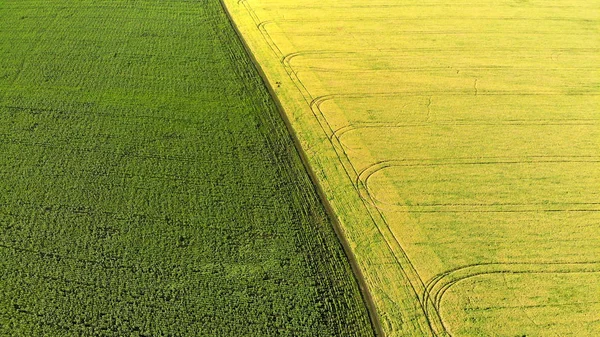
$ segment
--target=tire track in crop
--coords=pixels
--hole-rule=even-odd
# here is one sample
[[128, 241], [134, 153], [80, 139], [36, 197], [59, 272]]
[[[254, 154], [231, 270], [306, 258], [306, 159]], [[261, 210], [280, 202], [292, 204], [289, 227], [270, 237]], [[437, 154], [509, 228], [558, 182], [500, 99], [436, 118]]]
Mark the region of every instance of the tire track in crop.
[[[417, 67], [413, 68], [401, 67], [396, 68], [392, 67], [384, 70], [380, 69], [370, 69], [366, 70], [358, 69], [335, 69], [310, 66], [302, 66], [299, 68], [314, 70], [326, 73], [341, 73], [364, 74], [371, 74], [375, 71], [384, 71], [388, 74], [392, 73], [416, 73], [421, 72], [424, 70], [429, 70], [429, 74], [440, 74], [450, 72], [455, 72], [454, 68], [449, 66], [443, 67]], [[587, 73], [591, 71], [599, 71], [600, 67], [569, 67], [553, 68], [517, 67], [499, 67], [463, 67], [458, 71], [469, 71], [473, 70], [482, 71], [491, 71], [498, 72], [507, 71], [505, 72], [517, 71], [524, 73], [530, 72], [534, 73], [538, 73], [543, 70], [549, 73], [556, 71], [561, 71], [568, 70], [572, 72], [580, 71], [582, 73]]]
[[[490, 157], [486, 158], [474, 157], [466, 157], [444, 158], [443, 161], [422, 159], [385, 160], [374, 163], [366, 167], [360, 171], [355, 183], [364, 185], [362, 197], [368, 200], [372, 200], [377, 204], [381, 204], [398, 207], [405, 207], [400, 205], [388, 203], [378, 199], [374, 194], [369, 187], [369, 179], [376, 174], [386, 169], [396, 167], [430, 167], [449, 166], [466, 165], [470, 166], [481, 165], [513, 164], [546, 163], [600, 163], [600, 157], [594, 156], [542, 156], [512, 157]], [[405, 212], [426, 213], [449, 212], [485, 212], [480, 210], [474, 210], [470, 211], [464, 210], [433, 210], [429, 211], [425, 210], [408, 210]], [[600, 209], [592, 209], [547, 209], [546, 212], [573, 211], [598, 212]], [[432, 204], [426, 206], [455, 206], [459, 205], [464, 206], [487, 206], [484, 204], [468, 204]], [[594, 202], [584, 202], [580, 203], [559, 203], [563, 205], [599, 205], [600, 203]], [[490, 210], [487, 212], [513, 212], [508, 210]], [[515, 212], [532, 212], [541, 210], [520, 210]], [[533, 204], [516, 204], [509, 204], [516, 206], [524, 205], [535, 205]], [[496, 205], [510, 205], [508, 204], [493, 204]]]
[[202, 126], [202, 123], [197, 120], [188, 118], [179, 118], [150, 115], [142, 115], [138, 114], [132, 115], [127, 115], [95, 111], [93, 112], [87, 112], [50, 108], [32, 107], [9, 105], [0, 105], [0, 109], [6, 109], [8, 113], [15, 114], [20, 112], [29, 114], [33, 116], [39, 116], [69, 119], [81, 119], [93, 117], [106, 117], [114, 119], [135, 120], [143, 119], [164, 121], [169, 123], [174, 122], [187, 125]]
[[[148, 186], [149, 181], [177, 182], [181, 185], [174, 185], [174, 188], [170, 192], [171, 194], [186, 197], [190, 196], [186, 188], [191, 189], [195, 188], [197, 192], [206, 191], [207, 186], [206, 182], [206, 178], [190, 177], [174, 175], [145, 175], [126, 172], [100, 172], [92, 170], [78, 169], [76, 174], [67, 171], [53, 174], [42, 173], [36, 172], [38, 177], [46, 178], [46, 181], [53, 181], [59, 178], [76, 178], [80, 179], [90, 177], [92, 181], [97, 182], [101, 179], [113, 179], [109, 181], [102, 181], [103, 188], [129, 188], [133, 189], [137, 192], [145, 191], [148, 193], [156, 193], [152, 186]], [[0, 176], [10, 176], [15, 174], [14, 170], [12, 171], [0, 172]], [[138, 183], [134, 184], [129, 181], [138, 179]]]
[[[392, 97], [400, 95], [419, 96], [448, 95], [473, 95], [471, 90], [460, 91], [412, 92], [359, 93], [355, 94], [333, 94], [314, 98], [303, 82], [299, 79], [297, 71], [292, 67], [291, 62], [294, 58], [304, 55], [313, 54], [326, 54], [326, 51], [314, 51], [296, 52], [284, 55], [272, 38], [265, 27], [274, 21], [259, 21], [258, 16], [246, 1], [241, 0], [237, 3], [243, 3], [250, 15], [254, 20], [262, 36], [282, 65], [288, 75], [309, 105], [323, 132], [327, 138], [346, 174], [363, 200], [363, 204], [384, 240], [388, 248], [394, 257], [399, 268], [408, 280], [417, 301], [420, 305], [430, 329], [432, 335], [448, 335], [438, 311], [434, 305], [431, 311], [431, 297], [423, 295], [428, 291], [421, 277], [408, 257], [375, 203], [370, 197], [366, 184], [360, 178], [365, 170], [359, 172], [352, 164], [339, 139], [341, 130], [352, 128], [351, 124], [334, 131], [320, 107], [324, 102], [339, 97], [352, 97], [356, 98], [373, 97]], [[516, 92], [500, 91], [480, 93], [480, 95], [501, 96], [510, 96], [575, 95], [598, 95], [598, 92], [591, 90], [573, 90], [579, 88], [567, 88], [569, 93], [552, 91], [540, 92]], [[441, 51], [433, 48], [419, 48], [420, 51]], [[506, 52], [507, 48], [496, 50]], [[466, 51], [461, 48], [455, 48], [459, 51]], [[387, 165], [384, 163], [377, 163], [372, 166], [380, 164]], [[393, 237], [393, 242], [387, 239]], [[522, 52], [515, 49], [514, 52]]]
[[[403, 54], [401, 53], [412, 54], [416, 52], [424, 52], [428, 53], [435, 52], [473, 52], [472, 48], [457, 47], [445, 48], [444, 49], [427, 47], [419, 47], [415, 48], [368, 48], [360, 49], [360, 52], [353, 50], [335, 50], [331, 49], [315, 50], [308, 50], [290, 53], [292, 54], [305, 53], [308, 55], [315, 53], [322, 55], [335, 54], [339, 54], [360, 55], [372, 53], [378, 53], [383, 55], [387, 53], [398, 56]], [[515, 53], [521, 55], [528, 52], [546, 53], [547, 52], [565, 53], [567, 52], [571, 55], [583, 55], [581, 53], [587, 54], [588, 53], [593, 56], [600, 51], [600, 48], [586, 47], [572, 47], [566, 48], [550, 47], [548, 48], [530, 48], [526, 50], [515, 48], [492, 48], [494, 49], [486, 48], [486, 52], [511, 53]], [[338, 57], [328, 57], [334, 59], [338, 59]], [[269, 20], [273, 23], [276, 21]]]
[[[281, 51], [266, 30], [265, 26], [273, 21], [257, 22], [257, 27], [272, 50], [278, 58], [292, 81], [303, 95], [306, 101], [310, 100], [309, 104], [314, 116], [319, 123], [323, 131], [328, 138], [349, 179], [353, 180], [352, 176], [357, 177], [358, 173], [356, 169], [350, 161], [334, 131], [331, 127], [320, 107], [322, 103], [341, 95], [330, 95], [314, 98], [302, 81], [298, 78], [297, 73], [293, 68], [290, 63], [292, 59], [303, 54], [302, 52], [292, 53], [289, 55], [283, 55]], [[363, 204], [367, 209], [378, 230], [382, 236], [392, 254], [396, 259], [397, 264], [408, 280], [418, 302], [423, 310], [432, 334], [437, 335], [438, 332], [443, 334], [444, 329], [439, 314], [433, 315], [427, 312], [416, 288], [424, 289], [424, 285], [423, 281], [397, 239], [394, 235], [379, 209], [375, 206], [376, 217], [374, 217], [368, 200], [363, 199]], [[408, 94], [405, 92], [400, 93], [385, 93], [371, 94], [374, 96], [396, 96], [399, 94]], [[355, 188], [360, 196], [362, 189], [360, 185], [355, 184]], [[349, 96], [363, 98], [363, 94], [352, 94], [344, 96]], [[421, 96], [425, 93], [420, 91], [412, 93]], [[390, 243], [385, 237], [392, 237], [394, 242]], [[380, 219], [384, 226], [376, 225], [381, 223], [375, 219]], [[448, 95], [448, 91], [439, 92]], [[383, 231], [387, 232], [388, 236], [384, 235]], [[247, 9], [252, 11], [248, 4]], [[507, 93], [495, 93], [505, 95]], [[517, 95], [522, 95], [525, 93], [520, 93]], [[396, 254], [400, 252], [400, 257]], [[408, 266], [408, 271], [404, 266]]]
[[[435, 276], [427, 282], [426, 289], [422, 295], [427, 306], [428, 315], [434, 314], [439, 315], [443, 298], [446, 293], [455, 285], [460, 282], [480, 276], [498, 274], [502, 275], [513, 274], [560, 274], [583, 273], [600, 273], [600, 261], [570, 262], [566, 263], [556, 262], [542, 262], [538, 263], [516, 262], [498, 262], [474, 264], [457, 267], [446, 271]], [[447, 329], [444, 325], [444, 330], [451, 336]]]
[[[449, 31], [445, 30], [437, 31], [402, 30], [398, 31], [395, 31], [396, 34], [413, 35], [439, 35], [443, 36], [454, 35], [504, 35], [504, 33], [493, 30], [494, 31], [475, 31], [459, 30]], [[543, 36], [547, 35], [554, 36], [572, 36], [573, 34], [569, 32], [527, 32], [517, 33], [513, 32], [512, 35], [521, 36]], [[306, 36], [311, 37], [330, 36], [333, 34], [329, 32], [321, 32], [317, 33], [313, 32], [301, 33], [296, 32], [294, 36]], [[596, 35], [596, 33], [590, 33], [585, 35], [581, 33], [581, 38], [586, 38], [593, 39]], [[366, 35], [375, 33], [377, 31], [368, 31], [355, 31], [360, 34]]]
[[[365, 8], [363, 9], [381, 8], [386, 9], [395, 8], [434, 7], [438, 8], [441, 7], [454, 7], [457, 5], [448, 5], [441, 3], [431, 3], [427, 4], [420, 4], [398, 5], [380, 4], [358, 5], [357, 4], [345, 5], [338, 4], [334, 6], [329, 5], [325, 6], [299, 6], [273, 5], [269, 8], [286, 9], [296, 10], [303, 9], [313, 9], [322, 10], [334, 8], [341, 10], [344, 9]], [[587, 6], [555, 5], [556, 6], [548, 5], [544, 6], [536, 3], [536, 8], [554, 8], [558, 9], [573, 8], [580, 8], [599, 9], [600, 7], [596, 6]], [[491, 7], [491, 9], [498, 9], [494, 6], [482, 6], [481, 2], [474, 2], [472, 3], [460, 3], [459, 5], [466, 8], [477, 7], [482, 8], [487, 7]], [[246, 0], [239, 0], [242, 2]]]
[[[362, 198], [369, 204], [373, 204], [386, 227], [385, 231], [389, 231], [389, 233], [395, 240], [395, 244], [388, 246], [395, 256], [400, 267], [410, 281], [412, 289], [417, 292], [417, 288], [421, 288], [422, 293], [428, 293], [427, 288], [424, 288], [424, 282], [404, 250], [377, 206], [368, 189], [368, 178], [377, 172], [385, 168], [393, 166], [392, 161], [386, 161], [374, 164], [359, 173], [353, 165], [342, 147], [341, 151], [348, 161], [353, 171], [357, 173], [357, 177], [375, 166], [380, 166], [370, 172], [366, 178], [356, 180], [355, 184], [359, 193], [363, 195], [362, 191], [366, 191], [368, 198]], [[315, 114], [315, 118], [324, 120], [330, 132], [324, 131], [328, 136], [336, 152], [340, 151], [336, 143], [341, 144], [339, 137], [331, 127], [320, 107], [325, 102], [341, 96], [348, 98], [363, 98], [367, 96], [380, 97], [384, 96], [395, 97], [401, 94], [406, 96], [406, 92], [394, 93], [356, 94], [335, 94], [317, 97], [311, 103], [311, 107]], [[421, 296], [417, 293], [417, 298], [419, 302], [424, 309], [427, 320], [434, 335], [446, 335], [450, 336], [450, 334], [445, 326], [439, 310], [439, 304], [433, 306], [433, 311], [431, 308], [431, 296]], [[538, 92], [532, 93], [521, 93], [489, 92], [482, 95], [502, 95], [527, 96], [550, 95], [564, 95], [564, 93], [542, 93]], [[556, 162], [560, 163], [567, 162], [600, 162], [600, 160], [583, 160], [579, 161], [571, 160], [549, 160], [543, 162]], [[439, 166], [448, 164], [408, 164], [403, 166]], [[497, 164], [498, 162], [481, 163], [481, 162], [460, 163], [466, 165]], [[417, 96], [427, 96], [421, 91], [417, 92], [410, 93]], [[400, 258], [397, 257], [396, 252], [393, 247], [397, 244], [398, 250], [401, 254]], [[457, 94], [444, 91], [435, 94], [455, 95]], [[580, 94], [587, 95], [588, 91], [582, 91], [578, 93], [571, 92], [570, 94]], [[506, 163], [524, 163], [518, 160], [511, 162], [503, 162]], [[596, 123], [589, 123], [586, 119], [584, 125], [593, 125]], [[584, 156], [583, 158], [598, 158], [591, 156]], [[403, 267], [406, 265], [410, 267], [409, 271]], [[600, 210], [581, 210], [595, 212]], [[590, 95], [598, 95], [591, 91]], [[543, 158], [555, 158], [551, 157], [539, 156]], [[473, 94], [465, 94], [470, 97]], [[295, 56], [300, 56], [298, 52]], [[400, 260], [405, 260], [404, 264]], [[411, 273], [414, 277], [409, 276]]]
[[[370, 167], [368, 167], [361, 172], [356, 171], [356, 168], [350, 164], [357, 174], [357, 180], [355, 181], [359, 194], [367, 204], [373, 204], [377, 210], [381, 219], [385, 225], [386, 229], [394, 239], [400, 253], [402, 257], [401, 260], [405, 260], [405, 265], [410, 266], [410, 274], [415, 275], [412, 279], [405, 270], [405, 274], [411, 281], [411, 286], [417, 294], [417, 298], [422, 307], [426, 307], [429, 300], [418, 295], [418, 291], [423, 291], [424, 284], [422, 279], [398, 240], [395, 236], [389, 225], [381, 213], [381, 209], [376, 204], [376, 200], [371, 195], [367, 185], [368, 178], [374, 173], [386, 167], [379, 168], [369, 174], [367, 178], [362, 181], [358, 178]], [[326, 120], [325, 115], [320, 108], [323, 103], [341, 96], [348, 98], [363, 98], [367, 96], [388, 96], [395, 97], [400, 94], [407, 95], [403, 92], [401, 93], [394, 93], [358, 94], [335, 94], [322, 96], [315, 99], [310, 107], [315, 107], [319, 114]], [[425, 313], [433, 333], [443, 335], [448, 333], [443, 323], [441, 315], [437, 312], [425, 309]], [[335, 136], [335, 130], [331, 130], [330, 141], [339, 143], [342, 148], [341, 150], [349, 161], [350, 161], [341, 145], [339, 135]], [[392, 166], [389, 161], [373, 164], [372, 166], [377, 165]], [[524, 95], [543, 95], [539, 93], [520, 93], [515, 95], [519, 96]], [[412, 92], [417, 96], [427, 96], [420, 92]], [[395, 253], [393, 246], [388, 244], [388, 247]], [[446, 92], [442, 93], [446, 95], [456, 95]], [[585, 211], [598, 211], [594, 209]], [[412, 166], [423, 166], [417, 164]], [[403, 263], [398, 260], [400, 265]]]
[[[386, 60], [394, 60], [413, 53], [420, 49], [371, 49], [373, 50], [364, 49], [360, 52], [345, 50], [308, 50], [291, 53], [285, 56], [285, 61], [291, 68], [293, 59], [303, 56], [317, 55], [321, 59], [329, 59], [338, 60], [340, 55], [345, 55], [344, 60], [360, 60], [365, 58], [363, 55], [367, 54], [366, 59], [374, 58], [370, 53], [380, 56], [374, 59], [378, 59], [384, 54], [390, 54], [385, 57]], [[406, 73], [417, 72], [425, 70], [442, 72], [451, 71], [456, 71], [456, 67], [448, 66], [437, 66], [411, 67], [386, 65], [385, 69], [371, 69], [367, 70], [359, 69], [338, 69], [314, 66], [300, 66], [301, 69], [307, 69], [333, 73], [347, 72], [352, 73], [371, 73], [375, 70], [384, 70], [388, 72]], [[522, 58], [524, 54], [533, 57], [541, 57], [545, 55], [550, 55], [551, 60], [556, 55], [561, 53], [568, 52], [569, 56], [579, 56], [594, 57], [600, 50], [593, 48], [574, 48], [564, 49], [560, 48], [540, 49], [529, 49], [526, 53], [522, 50], [509, 50], [504, 48], [492, 51], [503, 54], [509, 53], [518, 53]], [[584, 67], [578, 66], [552, 68], [544, 67], [521, 67], [512, 65], [480, 66], [465, 66], [464, 67], [458, 66], [461, 70], [480, 70], [511, 71], [516, 70], [529, 72], [542, 70], [549, 71], [565, 70], [578, 71], [594, 71], [600, 69], [598, 66], [588, 66]], [[449, 48], [444, 50], [432, 49], [424, 49], [421, 51], [429, 53], [435, 51], [447, 53], [448, 51], [470, 53], [474, 51], [470, 49], [453, 49]], [[489, 56], [491, 50], [486, 48], [486, 52]], [[352, 55], [359, 55], [353, 59]]]
[[[485, 16], [468, 17], [452, 16], [448, 15], [443, 17], [435, 16], [403, 16], [395, 15], [391, 20], [389, 16], [374, 16], [351, 18], [338, 18], [327, 21], [337, 23], [362, 22], [366, 20], [372, 20], [401, 23], [407, 21], [417, 21], [419, 22], [424, 20], [431, 21], [431, 20], [442, 21], [468, 20], [475, 21], [536, 21], [556, 21], [579, 22], [584, 21], [577, 18], [561, 17], [555, 17], [551, 16], [542, 18], [530, 17], [483, 17]], [[304, 19], [283, 19], [278, 21], [288, 23], [305, 23], [309, 22], [314, 23], [323, 23], [323, 19], [313, 19], [308, 18]], [[237, 3], [245, 2], [245, 0], [239, 1]]]
[[[441, 96], [474, 96], [472, 88], [466, 88], [462, 90], [446, 90], [434, 91], [430, 90], [426, 91], [397, 91], [391, 92], [369, 93], [334, 94], [332, 94], [317, 97], [313, 100], [321, 102], [331, 100], [337, 98], [359, 98], [398, 97], [399, 95], [410, 96], [423, 96], [427, 97], [436, 95]], [[522, 92], [508, 91], [488, 91], [478, 94], [478, 96], [561, 96], [600, 96], [600, 92], [593, 89], [588, 89], [572, 90], [578, 87], [564, 87], [567, 92], [555, 91]]]
[[[295, 133], [291, 126], [290, 120], [283, 110], [271, 85], [262, 71], [260, 66], [257, 62], [256, 67], [263, 78], [265, 83], [278, 106], [282, 117], [293, 139], [305, 167], [315, 186], [323, 204], [328, 212], [334, 226], [337, 235], [341, 243], [348, 258], [360, 287], [361, 293], [365, 302], [375, 334], [382, 336], [384, 335], [380, 320], [375, 309], [375, 305], [372, 297], [366, 285], [365, 279], [359, 267], [346, 239], [341, 233], [335, 214], [316, 178], [316, 175], [308, 163], [305, 151], [301, 146]], [[297, 73], [288, 65], [284, 61], [285, 57], [264, 27], [272, 21], [260, 21], [258, 17], [246, 0], [239, 0], [237, 4], [243, 4], [265, 41], [278, 59], [291, 80], [295, 85], [302, 95], [307, 105], [312, 106], [313, 97], [306, 87], [297, 76]], [[237, 29], [233, 21], [225, 3], [221, 0], [221, 4], [230, 19], [233, 27]], [[249, 54], [252, 55], [251, 51], [244, 41], [242, 34], [238, 30], [238, 33]], [[325, 134], [326, 130], [320, 120], [315, 116]], [[337, 157], [343, 163], [342, 159], [337, 151], [335, 151]], [[347, 166], [341, 165], [348, 176]], [[373, 216], [369, 210], [368, 214], [374, 221]]]
[[[376, 224], [376, 228], [382, 237], [392, 255], [396, 260], [398, 267], [408, 280], [416, 301], [421, 308], [432, 335], [436, 335], [432, 320], [425, 313], [425, 309], [418, 297], [419, 292], [413, 283], [415, 279], [423, 288], [423, 282], [408, 257], [391, 230], [379, 210], [363, 200], [363, 204], [372, 220]], [[317, 120], [335, 152], [338, 159], [340, 161], [349, 180], [353, 182], [353, 176], [357, 176], [357, 171], [342, 148], [339, 139], [331, 139], [330, 136], [333, 135], [334, 131], [323, 113], [319, 108], [323, 101], [323, 97], [313, 98], [309, 91], [299, 78], [289, 63], [290, 58], [288, 58], [280, 52], [279, 48], [271, 47], [272, 51], [280, 58], [280, 62], [288, 74], [291, 81], [295, 83], [298, 89], [302, 94], [309, 105], [314, 116]], [[257, 23], [257, 27], [269, 45], [276, 45], [268, 33], [265, 34], [264, 23]], [[360, 187], [355, 185], [355, 189], [360, 196]], [[381, 327], [378, 322], [377, 330], [381, 331]], [[344, 242], [346, 247], [345, 239], [339, 238]], [[391, 243], [388, 238], [393, 238]], [[348, 254], [353, 254], [350, 250]], [[377, 225], [383, 223], [383, 225]]]
[[563, 120], [553, 119], [540, 119], [504, 120], [492, 122], [488, 120], [474, 120], [465, 121], [435, 121], [415, 123], [370, 122], [357, 122], [349, 124], [334, 130], [334, 134], [332, 134], [330, 138], [334, 137], [340, 139], [346, 133], [362, 129], [385, 128], [408, 128], [417, 127], [446, 126], [491, 126], [506, 125], [529, 126], [544, 126], [548, 125], [555, 126], [592, 126], [600, 124], [600, 119], [567, 119]]
[[[419, 297], [419, 293], [424, 286], [423, 281], [412, 262], [396, 236], [383, 216], [380, 209], [370, 200], [362, 198], [364, 206], [371, 215], [372, 220], [387, 246], [387, 248], [394, 258], [400, 270], [405, 276], [418, 304], [423, 311], [430, 330], [433, 335], [437, 334], [439, 323], [437, 323], [437, 317], [428, 316], [423, 303]], [[324, 132], [346, 171], [348, 179], [352, 182], [359, 174], [357, 168], [353, 165], [343, 146], [338, 137], [335, 136], [335, 131], [328, 122], [320, 107], [325, 102], [334, 98], [337, 95], [328, 95], [316, 98], [312, 101], [310, 106], [313, 113], [321, 125]], [[353, 184], [359, 196], [362, 194], [361, 190], [365, 187], [360, 184]], [[327, 130], [322, 126], [327, 124]], [[350, 169], [345, 169], [347, 165]]]
[[[128, 151], [120, 152], [82, 147], [80, 148], [69, 148], [70, 152], [74, 154], [102, 154], [107, 157], [114, 156], [120, 156], [130, 158], [151, 159], [165, 161], [172, 161], [186, 163], [197, 163], [197, 159], [178, 155], [172, 155], [142, 154]], [[68, 141], [51, 143], [47, 142], [41, 142], [27, 141], [12, 139], [0, 139], [0, 144], [10, 144], [29, 147], [37, 147], [55, 150], [63, 150], [68, 147], [65, 145], [73, 145], [73, 143], [68, 143]], [[80, 144], [84, 146], [88, 144]]]
[[[285, 60], [285, 56], [279, 50], [279, 48], [271, 47], [275, 44], [270, 35], [264, 33], [264, 24], [261, 22], [255, 22], [263, 37], [272, 50], [279, 59], [290, 79], [296, 86], [311, 109], [323, 132], [328, 140], [330, 134], [333, 134], [331, 127], [319, 110], [315, 111], [316, 100], [312, 96], [305, 86], [298, 78], [295, 71], [291, 67]], [[379, 318], [375, 310], [375, 306], [372, 298], [366, 287], [361, 287], [363, 290], [363, 295], [368, 304], [370, 315], [375, 329], [378, 334], [383, 336], [383, 332]], [[334, 142], [329, 141], [349, 180], [353, 180], [351, 172], [356, 176], [356, 171], [345, 155], [345, 161]], [[364, 278], [354, 259], [352, 250], [350, 250], [346, 239], [342, 236], [338, 229], [338, 235], [352, 263], [354, 264], [356, 276], [360, 281], [360, 283], [365, 284]], [[407, 271], [399, 261], [397, 255], [391, 247], [380, 226], [376, 226], [377, 231], [379, 232], [403, 274], [407, 275]], [[366, 209], [368, 215], [375, 224], [379, 223], [375, 218], [376, 216], [380, 219], [384, 221], [378, 210], [374, 209], [368, 204], [363, 201], [363, 205]], [[421, 304], [421, 309], [432, 333], [435, 334], [428, 317], [425, 314], [425, 309]], [[410, 281], [409, 284], [415, 296], [418, 296], [418, 293]], [[252, 8], [246, 2], [245, 6], [247, 10], [253, 12]], [[310, 166], [305, 161], [308, 171], [312, 172]], [[328, 205], [327, 199], [323, 198], [324, 204]], [[300, 146], [299, 153], [305, 153]], [[318, 181], [315, 181], [316, 186], [320, 189]], [[286, 115], [282, 113], [282, 118], [287, 119]], [[251, 15], [252, 18], [257, 18], [256, 14]], [[322, 118], [319, 118], [317, 111], [319, 111]], [[331, 213], [332, 217], [336, 219], [335, 214]], [[354, 186], [358, 194], [358, 188]], [[326, 207], [331, 209], [331, 206]], [[395, 240], [396, 245], [398, 240]], [[315, 176], [313, 172], [312, 176]], [[320, 194], [325, 195], [321, 192]]]
[[[443, 297], [450, 288], [461, 281], [482, 275], [495, 274], [550, 273], [600, 272], [600, 262], [588, 262], [558, 263], [552, 262], [535, 264], [531, 263], [507, 262], [494, 262], [457, 267], [439, 274], [426, 283], [425, 288], [421, 294], [420, 299], [425, 307], [426, 313], [432, 320], [438, 319], [442, 327], [442, 334], [452, 336], [445, 324], [440, 310]], [[593, 156], [581, 156], [563, 160], [557, 159], [566, 157], [536, 156], [529, 160], [518, 157], [487, 158], [482, 162], [480, 157], [445, 158], [445, 160], [457, 160], [456, 162], [446, 163], [424, 162], [418, 159], [394, 160], [381, 161], [362, 169], [356, 183], [362, 183], [366, 187], [362, 191], [361, 197], [367, 200], [371, 200], [376, 203], [402, 208], [403, 206], [387, 203], [377, 199], [370, 190], [368, 186], [368, 180], [375, 174], [387, 168], [394, 167], [412, 167], [458, 165], [492, 165], [502, 163], [514, 164], [529, 163], [600, 163], [600, 158]], [[411, 213], [439, 213], [456, 212], [460, 213], [535, 212], [600, 212], [600, 202], [582, 202], [580, 203], [561, 203], [560, 205], [571, 208], [563, 209], [558, 208], [542, 210], [538, 209], [518, 210], [409, 210], [412, 206], [404, 212]], [[414, 206], [445, 207], [452, 207], [456, 206], [467, 207], [494, 206], [558, 206], [539, 203], [522, 203], [482, 204], [464, 203], [462, 204], [438, 204], [416, 205]], [[538, 270], [540, 266], [558, 266], [562, 267], [571, 265], [582, 266], [582, 268], [554, 270], [557, 268], [546, 270]], [[574, 206], [588, 207], [583, 209], [572, 208]], [[523, 272], [523, 266], [527, 269]]]

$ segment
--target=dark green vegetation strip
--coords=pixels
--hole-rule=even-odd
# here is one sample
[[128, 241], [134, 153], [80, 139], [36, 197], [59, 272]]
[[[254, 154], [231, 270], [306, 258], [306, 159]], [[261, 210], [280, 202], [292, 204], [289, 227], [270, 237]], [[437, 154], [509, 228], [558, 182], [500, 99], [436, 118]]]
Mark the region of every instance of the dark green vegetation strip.
[[0, 336], [365, 336], [374, 333], [348, 262], [271, 99], [217, 1], [172, 1], [7, 0], [0, 2]]

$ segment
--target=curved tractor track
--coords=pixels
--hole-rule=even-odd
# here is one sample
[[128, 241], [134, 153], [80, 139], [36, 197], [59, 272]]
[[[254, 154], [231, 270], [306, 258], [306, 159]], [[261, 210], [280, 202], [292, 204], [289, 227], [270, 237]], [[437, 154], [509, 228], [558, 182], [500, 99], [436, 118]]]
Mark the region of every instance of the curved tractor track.
[[[306, 151], [317, 157], [331, 151], [338, 167], [361, 201], [350, 206], [364, 210], [371, 222], [367, 227], [374, 228], [383, 240], [381, 249], [392, 254], [394, 266], [402, 276], [395, 284], [410, 289], [410, 299], [411, 309], [424, 317], [423, 335], [450, 336], [456, 327], [449, 327], [440, 312], [446, 294], [457, 284], [485, 275], [548, 274], [597, 274], [600, 266], [587, 255], [570, 262], [553, 262], [547, 255], [530, 261], [508, 261], [499, 256], [490, 256], [474, 262], [457, 263], [440, 256], [439, 266], [431, 267], [414, 254], [415, 244], [397, 228], [408, 228], [410, 219], [425, 216], [457, 216], [473, 220], [476, 216], [525, 214], [530, 217], [582, 214], [589, 223], [598, 215], [600, 202], [593, 193], [564, 200], [506, 200], [494, 195], [488, 200], [417, 201], [410, 204], [388, 200], [378, 192], [396, 188], [391, 182], [402, 178], [402, 169], [439, 168], [440, 172], [450, 167], [464, 167], [479, 172], [490, 168], [509, 173], [520, 167], [536, 167], [551, 164], [559, 170], [581, 164], [593, 174], [600, 157], [597, 148], [599, 115], [589, 107], [597, 102], [600, 93], [589, 80], [593, 78], [597, 47], [578, 44], [575, 38], [547, 45], [518, 45], [525, 39], [552, 39], [557, 36], [589, 37], [591, 32], [582, 27], [596, 19], [586, 19], [590, 6], [530, 4], [541, 13], [490, 3], [445, 3], [389, 5], [382, 0], [367, 6], [356, 3], [330, 4], [307, 1], [290, 6], [256, 0], [241, 0], [236, 3], [243, 7], [261, 38], [293, 87], [285, 93], [298, 91], [318, 129], [308, 130], [296, 127], [295, 120], [305, 116], [287, 116], [298, 139], [314, 131], [327, 149], [303, 141]], [[414, 149], [395, 152], [393, 146], [400, 146], [404, 131], [426, 130], [428, 135], [459, 132], [487, 135], [484, 131], [496, 127], [520, 131], [529, 128], [542, 135], [515, 139], [515, 147], [522, 147], [521, 152], [503, 148], [505, 144], [492, 137], [487, 145], [473, 144], [474, 152], [436, 153], [434, 142], [423, 146], [433, 154], [422, 155]], [[383, 333], [391, 335], [402, 334], [379, 305], [386, 295], [379, 294], [367, 267], [359, 273], [376, 309]], [[499, 33], [494, 24], [515, 35], [515, 40], [503, 40], [501, 44], [484, 43], [468, 45], [470, 36], [485, 37]], [[537, 138], [550, 140], [557, 127], [566, 127], [590, 140], [564, 137], [550, 145], [531, 146]], [[393, 48], [384, 43], [377, 45], [367, 43], [379, 26], [373, 22], [385, 24], [395, 34], [386, 37], [399, 45]], [[327, 205], [327, 175], [332, 172], [313, 174]], [[296, 17], [295, 13], [331, 11], [331, 19]], [[525, 179], [558, 180], [548, 168], [539, 178], [526, 170]], [[346, 242], [345, 233], [350, 230], [341, 222], [340, 236], [352, 256], [352, 246], [363, 242]], [[517, 112], [493, 115], [491, 110], [507, 103]], [[569, 154], [545, 150], [568, 145], [575, 144]], [[557, 26], [578, 24], [576, 32], [562, 31], [557, 35]], [[432, 82], [425, 85], [416, 76], [420, 74], [431, 80], [448, 81], [447, 86]], [[478, 114], [453, 116], [457, 109], [482, 111]], [[557, 102], [566, 101], [563, 111], [543, 102]], [[431, 11], [426, 17], [412, 13], [415, 8]], [[428, 18], [423, 29], [415, 29], [414, 24]], [[454, 100], [474, 105], [454, 106], [448, 103]], [[541, 25], [519, 30], [514, 28], [527, 24]], [[415, 45], [403, 45], [398, 37], [411, 41]], [[442, 45], [438, 38], [459, 42]], [[389, 13], [370, 14], [365, 8]], [[566, 10], [572, 11], [574, 16], [559, 16]], [[463, 11], [464, 6], [476, 8], [472, 13]], [[530, 81], [535, 75], [547, 80]], [[582, 190], [581, 186], [568, 186], [575, 191]], [[491, 15], [498, 8], [506, 12]], [[357, 48], [352, 48], [351, 39], [356, 40]], [[583, 75], [567, 78], [566, 73]], [[338, 13], [344, 10], [350, 11], [343, 17]], [[310, 168], [312, 162], [309, 157], [305, 164]], [[480, 23], [491, 26], [473, 28]], [[401, 213], [403, 221], [393, 218]], [[410, 78], [404, 86], [403, 77]], [[372, 184], [378, 184], [377, 193]]]

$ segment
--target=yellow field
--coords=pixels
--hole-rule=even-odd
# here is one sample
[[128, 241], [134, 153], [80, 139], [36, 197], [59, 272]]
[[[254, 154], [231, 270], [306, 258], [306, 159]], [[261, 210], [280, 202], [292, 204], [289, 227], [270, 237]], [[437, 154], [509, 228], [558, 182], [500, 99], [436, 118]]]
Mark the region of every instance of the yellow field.
[[600, 336], [600, 3], [580, 0], [540, 1], [440, 1], [224, 0], [235, 22], [278, 97], [324, 193], [340, 221], [342, 231], [374, 303], [383, 333], [391, 336]]

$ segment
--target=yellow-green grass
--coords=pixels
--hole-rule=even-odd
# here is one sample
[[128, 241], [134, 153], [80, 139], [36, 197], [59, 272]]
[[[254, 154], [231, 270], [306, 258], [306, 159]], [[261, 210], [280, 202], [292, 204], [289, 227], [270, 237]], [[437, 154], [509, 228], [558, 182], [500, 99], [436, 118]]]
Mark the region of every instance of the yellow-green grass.
[[584, 1], [457, 1], [314, 1], [224, 0], [236, 24], [275, 91], [325, 195], [340, 220], [341, 230], [373, 299], [383, 332], [390, 336], [600, 336], [600, 5]]

